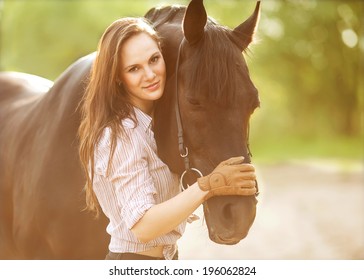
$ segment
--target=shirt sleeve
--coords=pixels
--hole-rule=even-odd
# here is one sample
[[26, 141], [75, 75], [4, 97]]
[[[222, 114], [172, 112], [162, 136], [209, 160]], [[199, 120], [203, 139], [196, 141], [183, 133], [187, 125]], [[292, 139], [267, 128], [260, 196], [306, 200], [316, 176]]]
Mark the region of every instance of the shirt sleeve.
[[[156, 191], [151, 174], [150, 175], [148, 164], [148, 156], [146, 149], [145, 141], [140, 133], [137, 129], [131, 129], [127, 128], [122, 138], [118, 138], [114, 155], [112, 159], [112, 165], [108, 175], [105, 171], [106, 165], [103, 160], [103, 165], [96, 169], [102, 172], [112, 184], [121, 210], [121, 214], [128, 228], [130, 230], [155, 203], [155, 197]], [[100, 146], [98, 150], [105, 152]]]

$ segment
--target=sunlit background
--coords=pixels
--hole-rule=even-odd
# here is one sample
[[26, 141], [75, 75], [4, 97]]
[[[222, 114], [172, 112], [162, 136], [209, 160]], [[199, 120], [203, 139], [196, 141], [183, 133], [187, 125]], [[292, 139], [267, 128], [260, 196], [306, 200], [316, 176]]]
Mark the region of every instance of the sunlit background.
[[[364, 1], [312, 0], [263, 0], [261, 16], [256, 39], [246, 56], [252, 79], [260, 92], [261, 106], [254, 114], [251, 121], [251, 144], [253, 156], [260, 178], [262, 193], [259, 199], [257, 219], [248, 237], [236, 246], [223, 246], [214, 244], [208, 240], [205, 224], [201, 221], [190, 225], [180, 243], [180, 258], [199, 259], [364, 259], [364, 177], [363, 173], [364, 67]], [[101, 34], [112, 21], [123, 16], [142, 16], [153, 6], [168, 4], [189, 4], [187, 0], [140, 0], [126, 1], [76, 0], [72, 1], [50, 0], [0, 0], [0, 70], [6, 70], [26, 72], [54, 80], [75, 60], [95, 50]], [[255, 1], [229, 0], [204, 0], [208, 14], [224, 25], [234, 28], [251, 14], [255, 6]]]

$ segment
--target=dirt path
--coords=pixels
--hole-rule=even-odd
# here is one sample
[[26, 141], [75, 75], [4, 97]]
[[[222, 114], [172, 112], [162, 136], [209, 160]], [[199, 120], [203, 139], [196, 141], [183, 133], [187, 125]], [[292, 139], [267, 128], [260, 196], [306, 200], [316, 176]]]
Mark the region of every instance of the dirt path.
[[[200, 220], [188, 226], [185, 234], [179, 243], [180, 259], [311, 259], [315, 260], [326, 259], [364, 259], [364, 169], [361, 163], [347, 165], [342, 163], [310, 161], [312, 163], [302, 162], [295, 162], [276, 165], [262, 165], [257, 167], [262, 193], [259, 197], [259, 201], [256, 220], [247, 238], [234, 246], [219, 245], [212, 242], [208, 239], [206, 225]], [[202, 217], [202, 209], [200, 208], [195, 212]]]

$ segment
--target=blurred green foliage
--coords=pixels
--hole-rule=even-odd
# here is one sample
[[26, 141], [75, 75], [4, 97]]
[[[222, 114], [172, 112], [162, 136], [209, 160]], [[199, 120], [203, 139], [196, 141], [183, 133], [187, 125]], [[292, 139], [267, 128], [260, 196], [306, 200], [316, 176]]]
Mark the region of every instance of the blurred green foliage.
[[[363, 153], [364, 55], [364, 1], [314, 0], [263, 0], [261, 17], [257, 33], [257, 43], [251, 46], [246, 56], [252, 78], [260, 92], [261, 106], [253, 115], [251, 129], [251, 144], [256, 160], [286, 160], [292, 158], [330, 157], [335, 158], [362, 159]], [[100, 36], [108, 25], [116, 19], [125, 16], [142, 16], [152, 7], [164, 4], [188, 4], [188, 0], [73, 0], [6, 0], [0, 2], [0, 70], [22, 71], [42, 76], [53, 80], [78, 58], [95, 50]], [[254, 9], [255, 1], [227, 0], [204, 0], [209, 15], [223, 24], [232, 28], [238, 25], [250, 15]]]

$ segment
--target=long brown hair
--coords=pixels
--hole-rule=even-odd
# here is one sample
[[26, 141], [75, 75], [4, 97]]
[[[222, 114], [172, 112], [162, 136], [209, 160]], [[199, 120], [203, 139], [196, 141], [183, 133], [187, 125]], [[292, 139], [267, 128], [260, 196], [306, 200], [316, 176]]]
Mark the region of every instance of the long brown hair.
[[147, 34], [160, 45], [160, 40], [155, 31], [144, 18], [122, 18], [114, 22], [106, 29], [99, 42], [96, 58], [93, 65], [88, 85], [82, 100], [81, 107], [82, 120], [78, 131], [80, 143], [79, 150], [79, 154], [82, 166], [85, 172], [87, 181], [85, 185], [86, 201], [86, 209], [95, 212], [96, 217], [99, 215], [100, 209], [96, 196], [93, 190], [94, 166], [94, 158], [95, 148], [105, 128], [109, 127], [112, 133], [111, 140], [111, 149], [108, 166], [110, 168], [111, 159], [115, 151], [117, 136], [123, 134], [123, 129], [121, 125], [121, 120], [130, 117], [135, 119], [134, 113], [125, 90], [120, 83], [120, 78], [121, 69], [120, 64], [121, 50], [125, 42], [131, 37], [144, 32]]

